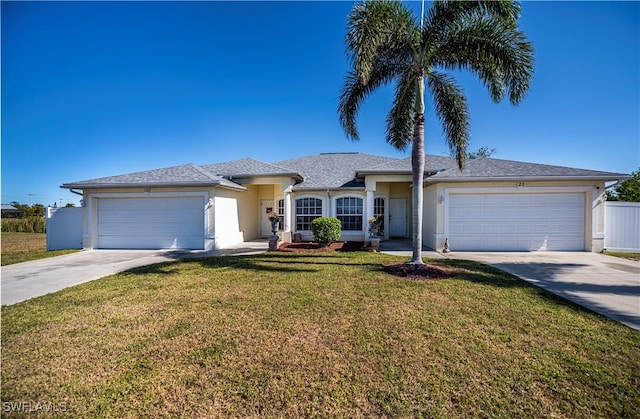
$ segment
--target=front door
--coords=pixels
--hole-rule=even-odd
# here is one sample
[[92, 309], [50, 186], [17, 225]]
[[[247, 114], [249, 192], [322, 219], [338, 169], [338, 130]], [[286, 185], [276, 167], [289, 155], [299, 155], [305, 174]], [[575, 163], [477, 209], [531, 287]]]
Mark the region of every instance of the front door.
[[274, 208], [274, 200], [261, 200], [260, 221], [260, 236], [269, 236], [272, 234], [271, 229], [271, 223], [268, 217], [268, 212], [276, 212], [276, 208]]
[[391, 198], [389, 205], [389, 237], [407, 237], [407, 200], [404, 198]]

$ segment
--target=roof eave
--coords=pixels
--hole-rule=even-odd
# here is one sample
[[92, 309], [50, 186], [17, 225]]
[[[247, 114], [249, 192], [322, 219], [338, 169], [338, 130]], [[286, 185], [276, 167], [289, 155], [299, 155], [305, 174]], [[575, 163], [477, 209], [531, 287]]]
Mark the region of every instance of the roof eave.
[[170, 182], [156, 183], [143, 182], [139, 183], [105, 183], [83, 184], [76, 184], [70, 183], [61, 185], [60, 188], [69, 189], [79, 189], [83, 190], [88, 189], [128, 188], [143, 188], [176, 187], [219, 187], [234, 190], [246, 190], [247, 188], [241, 185], [232, 185], [224, 184], [221, 182]]
[[631, 177], [627, 175], [621, 175], [619, 176], [520, 176], [490, 177], [439, 177], [435, 178], [431, 177], [426, 178], [425, 182], [431, 183], [454, 182], [475, 182], [498, 181], [556, 181], [560, 180], [565, 181], [609, 181], [622, 180]]

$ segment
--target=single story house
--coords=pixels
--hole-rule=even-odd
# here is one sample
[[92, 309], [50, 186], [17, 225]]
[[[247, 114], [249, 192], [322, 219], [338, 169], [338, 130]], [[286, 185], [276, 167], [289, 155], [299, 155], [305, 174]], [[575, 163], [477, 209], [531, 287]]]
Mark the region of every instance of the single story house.
[[[68, 183], [61, 186], [83, 195], [83, 248], [157, 248], [216, 249], [271, 235], [271, 226], [267, 214], [274, 211], [280, 216], [279, 231], [280, 239], [288, 243], [294, 239], [311, 240], [310, 222], [318, 216], [334, 216], [342, 221], [342, 241], [368, 241], [370, 237], [368, 220], [375, 215], [382, 220], [383, 239], [412, 237], [411, 158], [400, 159], [359, 153], [323, 153], [271, 163], [267, 163], [250, 158], [206, 165], [192, 164]], [[452, 251], [530, 251], [547, 250], [600, 252], [604, 245], [604, 221], [605, 183], [628, 178], [623, 174], [487, 158], [469, 160], [465, 169], [460, 171], [452, 157], [427, 155], [424, 176], [423, 240], [425, 248], [441, 250], [447, 238]]]
[[23, 215], [23, 211], [9, 204], [1, 204], [1, 212], [3, 219], [4, 217], [11, 218], [19, 218]]

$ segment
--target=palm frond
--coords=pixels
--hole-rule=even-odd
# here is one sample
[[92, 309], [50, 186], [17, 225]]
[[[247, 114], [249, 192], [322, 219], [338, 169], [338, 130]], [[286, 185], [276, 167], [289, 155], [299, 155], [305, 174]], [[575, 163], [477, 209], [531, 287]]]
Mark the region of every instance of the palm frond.
[[340, 124], [343, 128], [348, 138], [355, 140], [359, 139], [356, 121], [357, 114], [362, 103], [376, 90], [383, 85], [391, 82], [398, 72], [397, 64], [390, 62], [385, 63], [377, 59], [368, 80], [366, 83], [360, 78], [354, 70], [347, 74], [342, 92], [339, 99], [338, 110]]
[[534, 71], [534, 56], [533, 47], [524, 34], [513, 25], [498, 19], [476, 16], [451, 28], [447, 40], [431, 53], [430, 64], [435, 67], [439, 66], [449, 69], [464, 69], [477, 74], [488, 89], [493, 100], [498, 102], [508, 93], [511, 103], [516, 104], [522, 100], [528, 90]]
[[416, 78], [413, 72], [407, 71], [397, 80], [393, 104], [387, 118], [387, 142], [398, 150], [405, 150], [411, 142], [414, 125], [414, 120], [416, 93]]
[[464, 169], [466, 157], [466, 151], [469, 141], [469, 118], [467, 105], [465, 95], [461, 88], [457, 86], [453, 78], [443, 73], [433, 71], [428, 74], [427, 81], [428, 86], [433, 98], [436, 112], [443, 126], [446, 139], [451, 152], [457, 160], [460, 169]]
[[522, 7], [520, 1], [508, 0], [487, 0], [471, 1], [449, 0], [437, 0], [432, 3], [425, 17], [425, 27], [439, 28], [444, 29], [449, 27], [455, 22], [459, 22], [470, 16], [484, 16], [498, 18], [506, 22], [515, 24], [518, 20], [521, 13]]
[[442, 40], [446, 40], [451, 29], [459, 24], [475, 17], [481, 16], [500, 20], [505, 23], [515, 25], [519, 19], [522, 8], [520, 2], [512, 0], [487, 0], [471, 1], [439, 0], [433, 2], [426, 15], [422, 35], [422, 50], [426, 52], [429, 48], [439, 44]]
[[363, 82], [367, 83], [376, 61], [380, 55], [402, 55], [406, 53], [407, 47], [411, 45], [411, 41], [416, 24], [410, 10], [400, 2], [387, 0], [382, 1], [360, 2], [355, 5], [347, 21], [348, 32], [346, 37], [347, 53], [352, 63], [353, 70]]

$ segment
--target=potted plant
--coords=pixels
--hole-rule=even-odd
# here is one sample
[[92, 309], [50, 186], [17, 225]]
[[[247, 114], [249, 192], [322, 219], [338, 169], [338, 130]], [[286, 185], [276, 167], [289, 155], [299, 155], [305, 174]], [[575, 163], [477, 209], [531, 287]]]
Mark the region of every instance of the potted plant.
[[370, 237], [384, 237], [384, 218], [382, 214], [377, 214], [372, 217], [368, 219], [369, 225], [369, 229]]
[[278, 231], [279, 226], [280, 216], [271, 210], [267, 215], [271, 223], [271, 230], [274, 236], [275, 235], [276, 235]]

